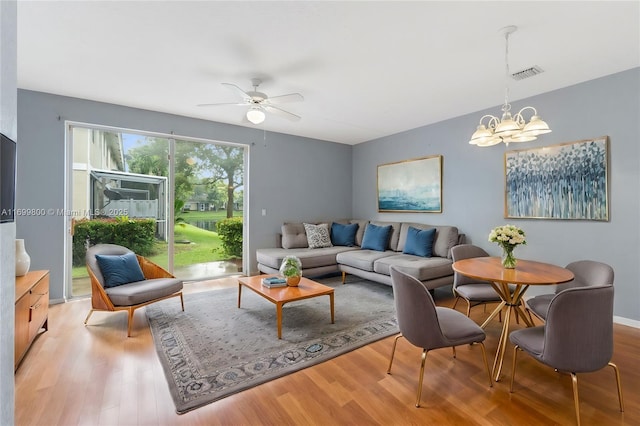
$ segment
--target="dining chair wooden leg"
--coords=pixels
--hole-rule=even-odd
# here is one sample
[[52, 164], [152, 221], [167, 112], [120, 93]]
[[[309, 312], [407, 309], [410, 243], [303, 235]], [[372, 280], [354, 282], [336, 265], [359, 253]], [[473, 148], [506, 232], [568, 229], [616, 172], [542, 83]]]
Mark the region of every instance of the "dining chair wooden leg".
[[580, 421], [579, 402], [578, 389], [578, 382], [576, 373], [571, 372], [572, 383], [574, 399], [575, 411], [576, 413], [577, 425], [580, 426], [581, 422]]
[[512, 373], [510, 383], [510, 391], [512, 394], [513, 390], [513, 387], [515, 375], [516, 365], [517, 352], [520, 346], [516, 345], [514, 347], [513, 356], [512, 369]]
[[428, 350], [424, 349], [423, 349], [420, 372], [418, 387], [416, 401], [415, 405], [418, 409], [420, 406], [420, 402], [423, 383], [424, 373], [425, 363]]
[[610, 362], [607, 364], [613, 368], [615, 373], [617, 386], [619, 400], [620, 412], [624, 412], [623, 394], [622, 393], [621, 382], [619, 370], [617, 366], [613, 363]]
[[395, 337], [394, 342], [392, 348], [391, 355], [388, 367], [387, 374], [390, 374], [391, 372], [392, 363], [394, 358], [395, 351], [398, 339], [403, 336], [401, 335], [403, 334], [399, 334]]
[[458, 302], [461, 298], [454, 290], [453, 292], [455, 297], [453, 307], [452, 305], [452, 309], [456, 309], [455, 308]]
[[491, 376], [491, 372], [489, 368], [485, 347], [483, 342], [479, 342], [480, 346], [481, 344], [482, 354], [484, 362], [487, 372], [489, 378], [490, 386], [491, 387], [493, 387], [493, 382]]

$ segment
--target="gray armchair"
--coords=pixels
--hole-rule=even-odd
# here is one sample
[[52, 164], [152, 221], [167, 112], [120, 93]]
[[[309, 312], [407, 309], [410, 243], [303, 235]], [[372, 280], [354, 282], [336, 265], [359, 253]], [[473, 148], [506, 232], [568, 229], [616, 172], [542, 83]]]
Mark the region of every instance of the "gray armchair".
[[568, 264], [566, 268], [574, 273], [574, 280], [556, 286], [554, 293], [535, 296], [526, 300], [525, 305], [528, 312], [533, 314], [540, 319], [544, 321], [547, 317], [547, 312], [551, 301], [555, 295], [566, 289], [583, 286], [600, 286], [613, 284], [614, 280], [614, 272], [611, 266], [601, 262], [586, 260], [573, 262]]
[[484, 363], [489, 379], [489, 386], [493, 386], [483, 342], [486, 336], [483, 330], [472, 320], [461, 313], [450, 308], [436, 306], [428, 289], [417, 279], [392, 267], [390, 271], [394, 296], [395, 307], [400, 333], [394, 341], [387, 373], [390, 374], [396, 347], [399, 338], [404, 337], [412, 344], [423, 349], [419, 380], [415, 406], [419, 407], [420, 403], [425, 364], [427, 351], [445, 347], [452, 347], [454, 359], [456, 355], [455, 346], [477, 343], [481, 346]]
[[579, 426], [580, 420], [577, 373], [596, 371], [608, 365], [614, 369], [617, 383], [620, 411], [624, 411], [622, 391], [619, 371], [616, 365], [610, 362], [613, 351], [613, 301], [614, 289], [612, 285], [604, 286], [585, 286], [566, 289], [554, 296], [549, 304], [546, 323], [541, 326], [517, 330], [510, 333], [510, 340], [515, 345], [514, 350], [510, 392], [513, 392], [517, 353], [519, 348], [540, 362], [560, 371], [571, 373], [576, 417]]
[[156, 264], [141, 256], [135, 255], [141, 273], [140, 280], [132, 282], [109, 287], [106, 283], [105, 277], [98, 263], [96, 255], [111, 256], [120, 256], [134, 253], [124, 246], [109, 244], [98, 244], [89, 248], [86, 253], [86, 264], [91, 282], [92, 292], [92, 307], [83, 324], [86, 324], [94, 311], [128, 311], [128, 323], [127, 336], [130, 337], [134, 313], [136, 309], [158, 301], [174, 297], [179, 297], [184, 312], [184, 304], [182, 291], [183, 282]]

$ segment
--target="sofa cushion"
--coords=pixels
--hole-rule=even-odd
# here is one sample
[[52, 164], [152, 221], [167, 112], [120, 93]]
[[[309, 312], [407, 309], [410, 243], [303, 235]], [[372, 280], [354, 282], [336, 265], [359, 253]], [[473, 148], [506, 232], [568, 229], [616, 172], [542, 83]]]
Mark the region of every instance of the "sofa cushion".
[[303, 223], [286, 223], [281, 227], [282, 233], [282, 247], [287, 249], [300, 248], [304, 248], [308, 247], [308, 242]]
[[357, 223], [345, 224], [334, 222], [331, 226], [331, 241], [333, 245], [341, 246], [345, 246], [352, 247], [356, 245], [356, 234], [358, 230], [359, 226]]
[[407, 237], [403, 252], [405, 254], [410, 254], [423, 257], [431, 257], [434, 237], [436, 229], [434, 228], [422, 230], [412, 227], [408, 227]]
[[347, 265], [362, 270], [374, 272], [374, 262], [385, 257], [392, 256], [396, 253], [390, 250], [384, 251], [371, 250], [363, 249], [362, 249], [339, 253], [336, 257], [337, 262], [342, 265]]
[[390, 266], [395, 266], [399, 270], [413, 276], [422, 281], [440, 278], [453, 275], [452, 260], [447, 258], [437, 257], [432, 257], [428, 258], [404, 254], [397, 254], [385, 257], [376, 260], [373, 268], [374, 272], [386, 275], [390, 275]]
[[96, 254], [95, 256], [99, 267], [104, 279], [104, 288], [110, 288], [133, 282], [145, 280], [145, 278], [136, 256], [133, 252], [120, 255], [104, 255]]
[[337, 265], [336, 255], [342, 252], [354, 250], [358, 250], [357, 247], [335, 246], [315, 249], [305, 248], [290, 249], [278, 248], [269, 248], [257, 249], [256, 254], [257, 262], [273, 269], [278, 270], [285, 256], [291, 255], [299, 258], [302, 262], [303, 276], [305, 269], [334, 265]]
[[309, 248], [315, 249], [316, 248], [320, 248], [331, 247], [332, 243], [330, 237], [329, 229], [329, 225], [326, 223], [316, 224], [305, 223], [303, 224], [307, 238]]
[[379, 251], [385, 251], [388, 247], [390, 232], [392, 228], [390, 225], [384, 226], [379, 226], [371, 223], [367, 225], [364, 235], [362, 245], [362, 249], [374, 250]]

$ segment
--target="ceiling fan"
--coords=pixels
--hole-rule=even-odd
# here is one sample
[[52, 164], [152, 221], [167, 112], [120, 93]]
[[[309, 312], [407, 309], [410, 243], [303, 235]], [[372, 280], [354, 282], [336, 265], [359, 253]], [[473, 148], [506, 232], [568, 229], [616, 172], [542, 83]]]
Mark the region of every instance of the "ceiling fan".
[[240, 96], [242, 100], [237, 103], [220, 103], [198, 104], [199, 107], [232, 105], [237, 106], [249, 106], [245, 117], [253, 124], [259, 124], [264, 121], [267, 113], [275, 114], [293, 121], [299, 121], [301, 117], [281, 108], [277, 105], [284, 103], [304, 101], [304, 97], [298, 93], [293, 93], [271, 97], [269, 97], [264, 93], [258, 91], [258, 86], [262, 83], [261, 79], [255, 78], [251, 79], [253, 91], [245, 91], [233, 84], [229, 83], [221, 83], [230, 89]]

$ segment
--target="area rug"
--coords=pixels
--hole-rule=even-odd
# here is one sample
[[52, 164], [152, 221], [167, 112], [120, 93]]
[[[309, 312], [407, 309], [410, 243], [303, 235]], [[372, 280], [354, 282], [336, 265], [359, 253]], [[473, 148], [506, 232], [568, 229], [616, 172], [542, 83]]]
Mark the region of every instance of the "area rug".
[[337, 276], [327, 280], [318, 281], [335, 288], [335, 324], [330, 323], [329, 296], [323, 296], [285, 304], [283, 310], [282, 339], [277, 338], [275, 305], [248, 289], [243, 287], [241, 309], [237, 307], [238, 287], [184, 295], [185, 311], [180, 311], [180, 304], [172, 299], [147, 306], [146, 311], [158, 356], [162, 364], [177, 413], [181, 414], [241, 391], [327, 360], [398, 332], [391, 287], [363, 280], [353, 281], [343, 285]]

